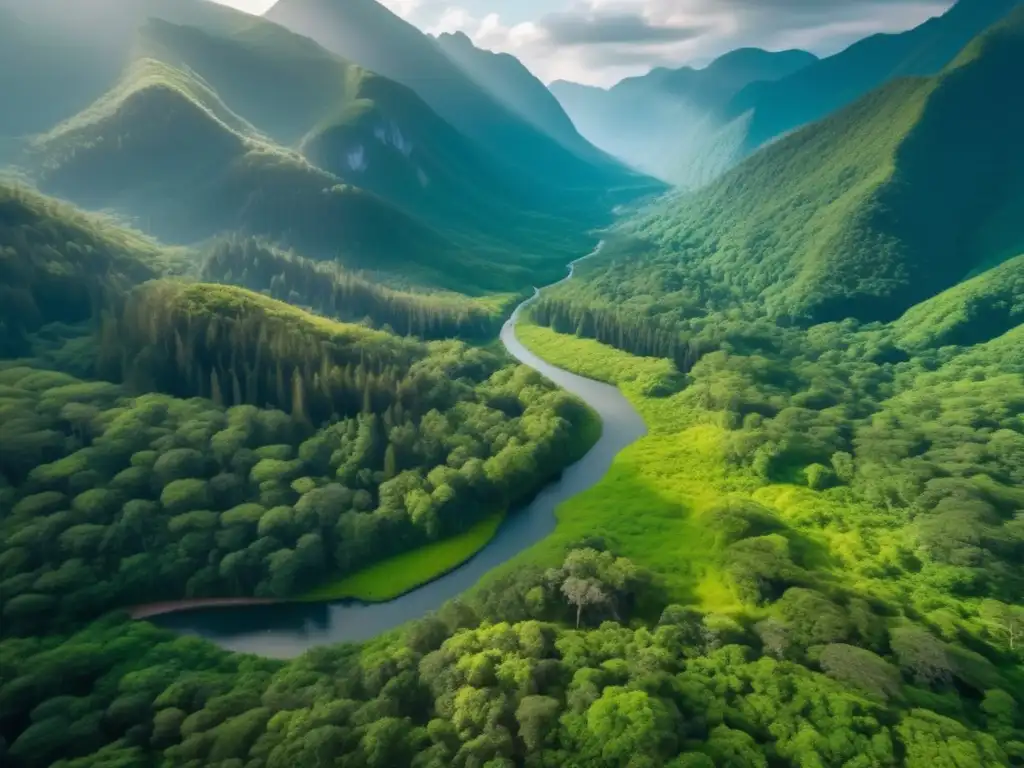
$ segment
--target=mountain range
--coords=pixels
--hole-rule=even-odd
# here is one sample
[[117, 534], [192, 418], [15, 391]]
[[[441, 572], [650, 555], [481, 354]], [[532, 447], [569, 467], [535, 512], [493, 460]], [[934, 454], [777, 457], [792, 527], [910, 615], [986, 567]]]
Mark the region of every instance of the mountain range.
[[[870, 38], [831, 58], [742, 48], [701, 69], [658, 70], [605, 91], [554, 86], [589, 115], [576, 126], [554, 95], [515, 58], [478, 49], [466, 35], [427, 36], [371, 0], [283, 0], [265, 19], [199, 0], [0, 0], [0, 763], [6, 768], [137, 768], [143, 766], [429, 768], [453, 766], [1018, 768], [1024, 764], [1024, 104], [1024, 4], [967, 0], [914, 32]], [[674, 190], [628, 164], [682, 180]]]
[[[550, 124], [553, 105], [548, 101], [537, 108], [532, 105], [540, 92], [532, 78], [505, 59], [492, 59], [489, 53], [465, 50], [465, 41], [433, 39], [373, 0], [280, 0], [266, 14], [266, 18], [308, 36], [335, 53], [414, 89], [442, 118], [510, 166], [518, 168], [532, 180], [544, 179], [563, 196], [590, 196], [597, 187], [631, 186], [638, 182], [638, 177], [612, 158], [599, 153], [574, 136], [560, 117], [556, 116], [557, 141], [535, 123]], [[498, 80], [513, 81], [496, 92], [485, 86]], [[534, 91], [528, 98], [512, 95], [525, 89]], [[473, 75], [468, 74], [467, 66], [473, 67]]]
[[[678, 69], [658, 68], [643, 76], [627, 78], [608, 90], [564, 81], [554, 81], [549, 87], [584, 135], [610, 152], [653, 174], [662, 175], [674, 182], [693, 184], [702, 179], [695, 159], [686, 154], [691, 147], [699, 146], [704, 136], [713, 134], [726, 124], [719, 114], [737, 93], [751, 83], [780, 79], [816, 62], [816, 57], [804, 51], [786, 51], [775, 53], [749, 48], [728, 53], [699, 70], [688, 67]], [[690, 177], [681, 177], [675, 173], [685, 168]]]
[[[948, 64], [969, 41], [1014, 8], [1020, 0], [961, 0], [948, 11], [905, 33], [872, 35], [831, 56], [818, 60], [796, 52], [773, 54], [749, 52], [746, 57], [763, 68], [747, 68], [747, 81], [735, 80], [736, 88], [718, 87], [715, 66], [742, 52], [728, 55], [705, 70], [656, 70], [644, 77], [624, 81], [608, 91], [581, 88], [567, 83], [552, 83], [552, 90], [587, 138], [623, 159], [678, 184], [691, 187], [706, 183], [764, 144], [810, 122], [821, 119], [895, 77], [935, 74]], [[715, 97], [708, 101], [693, 93], [692, 87], [680, 89], [676, 98], [666, 98], [660, 84], [678, 78], [684, 83], [711, 82]], [[622, 99], [639, 86], [643, 96], [624, 113]], [[622, 144], [621, 135], [640, 137]], [[766, 66], [770, 61], [786, 66]], [[648, 144], [642, 137], [653, 134]]]
[[[554, 274], [581, 243], [585, 229], [607, 222], [611, 206], [661, 186], [628, 169], [582, 140], [540, 82], [515, 72], [528, 93], [546, 96], [546, 108], [560, 140], [516, 114], [450, 62], [450, 70], [476, 99], [479, 118], [521, 137], [538, 151], [539, 167], [482, 145], [439, 116], [413, 89], [347, 60], [281, 25], [198, 0], [182, 4], [150, 0], [111, 27], [97, 27], [74, 39], [78, 47], [46, 77], [5, 91], [24, 118], [0, 130], [25, 148], [19, 162], [47, 193], [61, 195], [83, 206], [118, 211], [167, 242], [190, 243], [230, 231], [266, 237], [319, 259], [329, 259], [397, 281], [471, 292], [515, 289]], [[11, 54], [44, 60], [69, 30], [38, 9], [20, 13], [11, 36], [21, 46]], [[65, 74], [76, 65], [78, 50], [91, 65], [65, 89]], [[416, 32], [417, 44], [448, 61], [433, 39]], [[60, 0], [44, 0], [50, 14], [72, 8]], [[50, 112], [32, 114], [37, 101]], [[106, 6], [91, 0], [97, 14]]]
[[625, 227], [653, 244], [664, 261], [720, 284], [729, 284], [736, 298], [760, 302], [771, 315], [812, 323], [854, 318], [891, 321], [915, 304], [1024, 250], [1024, 141], [1024, 102], [1016, 86], [1024, 76], [1024, 10], [1023, 6], [976, 39], [937, 75], [896, 78], [845, 108], [767, 146], [701, 190], [664, 201]]

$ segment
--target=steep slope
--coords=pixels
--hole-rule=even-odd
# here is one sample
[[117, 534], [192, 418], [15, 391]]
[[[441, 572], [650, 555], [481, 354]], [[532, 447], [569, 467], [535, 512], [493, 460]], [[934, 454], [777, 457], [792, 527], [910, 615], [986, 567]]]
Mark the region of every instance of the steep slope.
[[526, 254], [541, 253], [555, 243], [552, 261], [560, 259], [557, 243], [581, 227], [537, 210], [533, 187], [497, 164], [485, 152], [435, 114], [412, 90], [332, 55], [314, 42], [262, 19], [253, 18], [244, 26], [225, 34], [213, 34], [199, 29], [151, 20], [143, 29], [138, 51], [203, 78], [224, 102], [280, 143], [295, 147], [312, 163], [350, 183], [379, 195], [456, 237], [471, 238], [474, 248], [507, 249], [512, 245]]
[[900, 342], [908, 348], [929, 347], [935, 348], [948, 345], [967, 346], [989, 341], [1024, 323], [1024, 255], [1021, 255], [958, 285], [912, 308], [894, 324]]
[[695, 185], [704, 179], [690, 161], [693, 147], [700, 144], [702, 137], [713, 134], [721, 126], [716, 115], [739, 90], [755, 81], [780, 79], [818, 61], [813, 55], [802, 51], [769, 52], [758, 49], [741, 49], [722, 56], [700, 71], [687, 67], [676, 69], [658, 68], [643, 76], [625, 79], [609, 90], [560, 81], [551, 84], [551, 89], [583, 134], [599, 146], [649, 172], [680, 184]]
[[17, 356], [28, 352], [28, 335], [49, 322], [75, 323], [95, 318], [112, 292], [121, 292], [138, 283], [164, 274], [185, 272], [189, 266], [188, 255], [159, 245], [141, 234], [128, 230], [101, 216], [85, 214], [64, 203], [48, 198], [29, 188], [0, 183], [0, 356]]
[[904, 33], [891, 35], [878, 34], [865, 39], [840, 52], [775, 83], [757, 83], [739, 93], [723, 111], [723, 119], [730, 120], [747, 116], [742, 151], [748, 152], [769, 140], [802, 125], [824, 117], [895, 77], [934, 74], [946, 66], [970, 40], [1018, 6], [1020, 0], [961, 0], [945, 14]]
[[[267, 236], [322, 259], [336, 258], [351, 267], [401, 273], [409, 279], [470, 290], [466, 273], [483, 264], [435, 231], [380, 198], [314, 166], [297, 154], [263, 140], [251, 125], [227, 108], [212, 90], [195, 76], [144, 58], [136, 63], [118, 86], [90, 108], [36, 141], [43, 187], [89, 207], [113, 207], [133, 214], [151, 232], [170, 242], [193, 242], [227, 230]], [[480, 275], [474, 284], [482, 290], [503, 285], [510, 275], [500, 267]]]
[[517, 58], [505, 53], [497, 53], [477, 48], [467, 35], [461, 32], [453, 34], [444, 33], [436, 37], [437, 42], [446, 55], [458, 65], [466, 75], [499, 99], [503, 104], [580, 156], [599, 162], [607, 162], [601, 152], [583, 138], [554, 96]]
[[[839, 113], [763, 149], [702, 192], [668, 202], [633, 225], [633, 231], [652, 239], [664, 264], [683, 260], [695, 282], [700, 274], [712, 284], [728, 285], [739, 297], [758, 301], [772, 314], [816, 323], [852, 316], [867, 320], [892, 320], [910, 306], [954, 284], [998, 256], [979, 247], [993, 226], [992, 214], [1018, 199], [1024, 172], [1024, 102], [1016, 85], [1024, 75], [1024, 9], [1020, 9], [976, 40], [941, 75], [894, 81]], [[1019, 220], [1000, 219], [1002, 243], [1023, 232]]]
[[[442, 117], [501, 160], [509, 169], [516, 168], [531, 183], [539, 184], [537, 195], [558, 208], [599, 208], [635, 195], [634, 186], [650, 190], [649, 182], [610, 160], [598, 164], [576, 155], [513, 112], [470, 78], [446, 55], [437, 42], [372, 0], [280, 0], [265, 17], [316, 40], [328, 49], [364, 67], [413, 88]], [[631, 188], [623, 194], [605, 195], [595, 201], [595, 192], [622, 186]]]

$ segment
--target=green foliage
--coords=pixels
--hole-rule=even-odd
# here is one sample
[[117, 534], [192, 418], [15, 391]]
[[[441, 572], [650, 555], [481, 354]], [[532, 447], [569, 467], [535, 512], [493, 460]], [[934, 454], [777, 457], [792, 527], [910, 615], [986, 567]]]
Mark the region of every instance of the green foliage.
[[225, 240], [213, 247], [202, 269], [203, 277], [212, 282], [241, 285], [254, 291], [265, 292], [277, 299], [301, 306], [308, 305], [321, 314], [346, 322], [370, 322], [376, 327], [388, 328], [427, 340], [457, 337], [473, 340], [489, 340], [497, 336], [504, 318], [508, 302], [498, 297], [490, 299], [468, 299], [457, 294], [439, 293], [414, 293], [389, 289], [331, 263], [314, 262], [292, 253], [286, 253], [254, 240], [233, 241]]
[[[448, 341], [428, 345], [357, 326], [343, 326], [242, 290], [176, 286], [188, 299], [181, 314], [228, 330], [233, 306], [256, 313], [265, 325], [254, 336], [263, 351], [288, 349], [288, 339], [301, 340], [323, 356], [333, 343], [355, 379], [384, 382], [403, 364], [408, 372], [389, 389], [395, 400], [378, 400], [384, 390], [353, 391], [351, 412], [311, 424], [315, 401], [296, 386], [287, 394], [294, 416], [245, 404], [226, 406], [232, 387], [213, 401], [148, 394], [133, 397], [115, 384], [79, 382], [67, 376], [18, 367], [0, 371], [10, 403], [5, 423], [48, 434], [46, 443], [8, 443], [0, 461], [8, 512], [0, 517], [0, 572], [4, 634], [32, 634], [70, 625], [116, 607], [177, 598], [225, 595], [297, 597], [326, 582], [321, 596], [393, 597], [463, 562], [492, 537], [505, 511], [526, 499], [593, 443], [592, 415], [526, 368], [506, 366], [492, 353]], [[212, 351], [180, 359], [190, 367], [217, 357]], [[216, 337], [205, 325], [196, 336], [216, 345]], [[169, 309], [152, 300], [147, 304], [157, 317]], [[380, 353], [380, 374], [366, 372]]]
[[0, 181], [0, 357], [24, 356], [31, 351], [30, 335], [46, 324], [59, 323], [72, 324], [91, 319], [118, 293], [165, 272], [183, 270], [187, 261], [182, 254], [164, 248], [139, 233], [117, 226], [111, 219], [82, 213], [65, 204], [43, 196], [25, 187]]
[[[420, 547], [410, 552], [389, 558], [337, 581], [323, 584], [303, 594], [300, 599], [308, 601], [323, 601], [343, 599], [356, 599], [369, 602], [385, 601], [397, 597], [450, 571], [470, 558], [492, 539], [504, 519], [504, 514], [495, 514], [480, 521], [464, 532], [443, 540]], [[260, 520], [260, 534], [265, 535], [264, 527], [274, 524], [267, 518], [273, 510]]]
[[[710, 310], [728, 310], [742, 302], [780, 322], [809, 324], [853, 318], [891, 321], [917, 303], [957, 283], [974, 270], [1020, 252], [983, 252], [990, 214], [1015, 200], [1024, 166], [1018, 137], [1024, 128], [1024, 112], [1018, 100], [1004, 97], [1022, 67], [1019, 13], [979, 38], [972, 55], [932, 77], [894, 80], [841, 111], [772, 143], [718, 180], [699, 191], [667, 198], [619, 227], [642, 242], [639, 257], [613, 246], [599, 259], [609, 267], [587, 287], [601, 299], [594, 302], [583, 287], [568, 285], [548, 299], [563, 304], [562, 314], [613, 312], [636, 324], [641, 319], [648, 333], [666, 334], [698, 325]], [[979, 325], [1007, 326], [997, 298], [990, 318], [979, 318]], [[684, 333], [677, 343], [690, 342], [692, 333]]]
[[901, 765], [1010, 766], [1009, 746], [1021, 736], [1012, 696], [1004, 690], [988, 694], [980, 712], [1000, 735], [929, 709], [896, 706], [852, 691], [830, 677], [795, 663], [760, 656], [747, 645], [732, 644], [705, 651], [681, 644], [682, 625], [630, 629], [611, 622], [580, 632], [534, 620], [457, 629], [456, 613], [441, 612], [392, 637], [360, 647], [344, 645], [320, 649], [288, 663], [224, 652], [196, 638], [176, 638], [145, 623], [106, 619], [67, 637], [0, 640], [0, 732], [11, 746], [6, 757], [15, 768], [107, 764], [304, 765], [339, 758], [366, 766], [478, 765], [711, 766]]
[[606, 211], [636, 190], [653, 191], [657, 186], [606, 156], [600, 156], [587, 146], [574, 152], [532, 124], [475, 78], [480, 77], [462, 69], [437, 42], [378, 4], [363, 1], [341, 5], [314, 0], [278, 3], [266, 17], [317, 41], [327, 49], [384, 76], [414, 89], [433, 110], [487, 153], [504, 159], [509, 167], [519, 169], [512, 180], [533, 185], [537, 201], [555, 211], [601, 200]]

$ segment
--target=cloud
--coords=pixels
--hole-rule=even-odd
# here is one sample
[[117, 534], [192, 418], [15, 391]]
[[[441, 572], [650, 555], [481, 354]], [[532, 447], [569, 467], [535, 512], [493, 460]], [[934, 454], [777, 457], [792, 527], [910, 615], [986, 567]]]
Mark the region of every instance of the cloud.
[[545, 32], [550, 43], [556, 45], [652, 44], [678, 42], [696, 37], [705, 31], [704, 27], [689, 26], [659, 25], [651, 23], [639, 13], [615, 13], [606, 15], [593, 12], [582, 14], [568, 12], [549, 14], [541, 20], [539, 26]]
[[[826, 56], [871, 33], [903, 31], [947, 10], [954, 0], [571, 0], [558, 10], [537, 11], [530, 20], [508, 23], [507, 12], [481, 12], [480, 8], [499, 9], [510, 0], [461, 0], [466, 5], [436, 5], [440, 0], [425, 0], [414, 19], [431, 33], [464, 31], [479, 47], [515, 54], [543, 80], [567, 79], [606, 87], [623, 78], [644, 73], [653, 67], [701, 64], [738, 47], [755, 46], [773, 50], [802, 48]], [[521, 10], [528, 0], [514, 0]], [[553, 1], [533, 8], [555, 5]], [[393, 4], [411, 0], [388, 0]]]
[[421, 7], [421, 0], [377, 0], [383, 5], [397, 15], [403, 18], [409, 18]]

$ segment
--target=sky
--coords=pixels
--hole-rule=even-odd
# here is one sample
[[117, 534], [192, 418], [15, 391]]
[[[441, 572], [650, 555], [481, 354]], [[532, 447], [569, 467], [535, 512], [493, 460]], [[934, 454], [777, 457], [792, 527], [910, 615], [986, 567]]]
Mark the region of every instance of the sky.
[[[645, 73], [655, 67], [702, 66], [721, 54], [740, 47], [754, 46], [772, 50], [800, 48], [822, 56], [829, 55], [872, 33], [903, 31], [947, 10], [953, 0], [379, 0], [391, 10], [428, 33], [464, 32], [480, 47], [514, 54], [547, 84], [558, 78], [607, 87], [625, 77]], [[274, 0], [216, 0], [251, 13], [263, 13]]]

